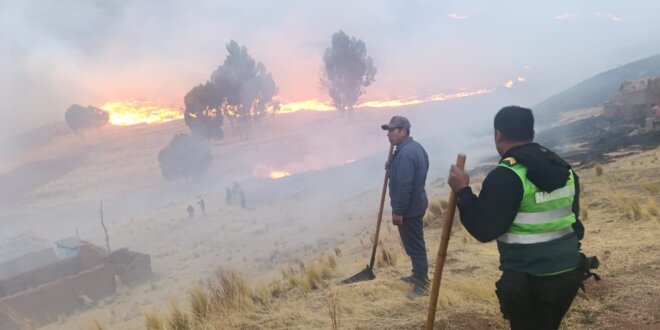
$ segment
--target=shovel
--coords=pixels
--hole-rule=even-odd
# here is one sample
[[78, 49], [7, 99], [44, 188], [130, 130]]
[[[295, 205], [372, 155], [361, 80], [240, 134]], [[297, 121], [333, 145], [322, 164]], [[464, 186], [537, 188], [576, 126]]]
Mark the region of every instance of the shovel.
[[385, 199], [387, 188], [389, 172], [389, 167], [392, 156], [394, 145], [391, 144], [389, 149], [386, 168], [382, 190], [376, 229], [372, 251], [370, 262], [364, 270], [340, 282], [342, 284], [346, 284], [376, 279], [374, 274], [373, 270], [379, 238], [379, 233], [381, 225]]

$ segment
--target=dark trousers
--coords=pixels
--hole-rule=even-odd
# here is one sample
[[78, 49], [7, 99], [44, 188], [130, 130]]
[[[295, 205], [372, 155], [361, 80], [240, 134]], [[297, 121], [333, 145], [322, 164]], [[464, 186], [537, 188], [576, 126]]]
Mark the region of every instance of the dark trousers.
[[582, 282], [583, 272], [576, 270], [552, 276], [535, 276], [523, 273], [510, 271], [504, 271], [501, 278], [496, 282], [496, 291], [500, 304], [501, 311], [505, 319], [508, 319], [512, 330], [525, 329], [558, 329], [564, 316], [572, 303]]
[[428, 282], [428, 263], [423, 232], [423, 216], [418, 217], [403, 218], [403, 224], [398, 226], [399, 233], [406, 253], [411, 258], [412, 264], [412, 274], [418, 281]]

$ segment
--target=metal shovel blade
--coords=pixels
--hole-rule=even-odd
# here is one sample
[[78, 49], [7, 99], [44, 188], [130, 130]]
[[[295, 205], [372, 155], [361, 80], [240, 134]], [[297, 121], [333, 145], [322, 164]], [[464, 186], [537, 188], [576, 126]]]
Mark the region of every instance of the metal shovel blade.
[[372, 280], [376, 277], [372, 270], [368, 265], [365, 269], [349, 278], [346, 279], [340, 282], [342, 284], [347, 284], [364, 281]]

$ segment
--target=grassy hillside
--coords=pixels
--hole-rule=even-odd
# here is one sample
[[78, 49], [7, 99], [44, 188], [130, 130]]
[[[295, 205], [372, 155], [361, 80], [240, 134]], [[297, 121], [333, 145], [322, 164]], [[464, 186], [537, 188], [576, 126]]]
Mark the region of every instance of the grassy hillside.
[[[360, 270], [368, 259], [370, 233], [365, 233], [360, 239], [327, 249], [322, 256], [292, 265], [282, 270], [281, 274], [267, 279], [247, 278], [234, 271], [220, 270], [205, 283], [190, 287], [188, 295], [170, 303], [169, 308], [145, 311], [144, 327], [148, 329], [306, 329], [316, 328], [337, 329], [409, 329], [423, 327], [429, 299], [423, 298], [412, 301], [405, 297], [410, 287], [397, 278], [409, 272], [409, 261], [402, 251], [395, 228], [389, 222], [383, 229], [382, 248], [378, 259], [377, 280], [340, 286], [336, 282]], [[660, 315], [657, 308], [660, 304], [660, 286], [655, 279], [660, 262], [658, 255], [657, 236], [660, 231], [660, 183], [656, 175], [660, 169], [659, 148], [649, 151], [630, 149], [617, 153], [614, 161], [606, 164], [591, 163], [576, 168], [582, 183], [582, 218], [586, 228], [583, 250], [589, 255], [598, 255], [602, 262], [598, 272], [603, 278], [601, 282], [588, 281], [586, 293], [580, 292], [566, 318], [562, 329], [657, 329], [660, 324]], [[436, 324], [442, 329], [507, 329], [507, 324], [500, 317], [493, 284], [499, 276], [496, 244], [482, 244], [475, 241], [459, 226], [454, 226], [441, 290]], [[440, 222], [446, 194], [436, 196], [426, 220], [427, 245], [431, 264], [435, 263], [435, 252], [439, 244]], [[472, 184], [478, 191], [480, 179], [476, 178]]]
[[600, 105], [611, 98], [618, 90], [623, 81], [650, 76], [656, 76], [660, 75], [660, 53], [616, 68], [599, 74], [547, 99], [533, 107], [536, 117], [538, 123], [545, 125], [555, 122], [560, 114], [564, 112], [578, 109], [595, 107]]

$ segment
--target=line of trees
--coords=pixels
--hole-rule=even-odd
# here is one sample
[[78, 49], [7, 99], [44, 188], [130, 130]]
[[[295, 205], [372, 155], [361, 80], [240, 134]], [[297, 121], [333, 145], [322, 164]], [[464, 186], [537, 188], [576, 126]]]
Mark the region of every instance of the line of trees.
[[228, 119], [232, 130], [240, 135], [241, 139], [248, 139], [250, 128], [261, 123], [268, 110], [275, 111], [279, 110], [279, 103], [273, 98], [278, 94], [278, 89], [272, 76], [263, 63], [255, 61], [249, 54], [247, 48], [240, 45], [232, 40], [226, 47], [228, 54], [223, 64], [214, 71], [208, 81], [192, 88], [184, 97], [185, 109], [184, 119], [191, 131], [210, 139], [221, 139], [224, 135], [222, 128], [224, 117]]
[[[271, 74], [264, 64], [252, 58], [245, 47], [232, 40], [226, 47], [228, 53], [224, 61], [210, 76], [209, 80], [192, 88], [184, 97], [185, 110], [184, 119], [192, 134], [177, 134], [166, 148], [161, 150], [158, 158], [163, 177], [169, 180], [186, 179], [201, 175], [210, 168], [212, 158], [209, 140], [218, 140], [224, 137], [223, 125], [227, 120], [232, 131], [242, 139], [247, 140], [253, 127], [261, 125], [268, 112], [276, 112], [281, 108], [277, 98], [278, 88]], [[328, 92], [337, 111], [342, 115], [352, 116], [355, 105], [368, 86], [375, 81], [377, 70], [371, 57], [367, 55], [366, 45], [364, 41], [348, 35], [341, 30], [331, 36], [331, 45], [324, 52], [320, 78], [321, 86]]]

